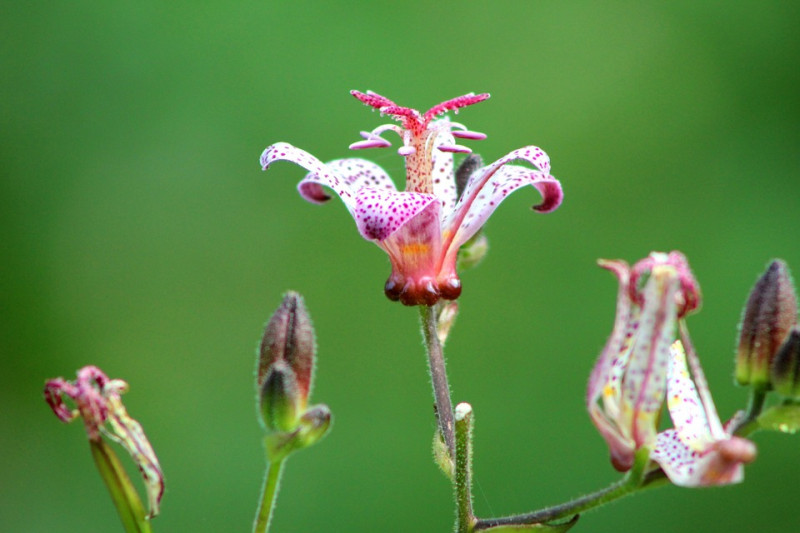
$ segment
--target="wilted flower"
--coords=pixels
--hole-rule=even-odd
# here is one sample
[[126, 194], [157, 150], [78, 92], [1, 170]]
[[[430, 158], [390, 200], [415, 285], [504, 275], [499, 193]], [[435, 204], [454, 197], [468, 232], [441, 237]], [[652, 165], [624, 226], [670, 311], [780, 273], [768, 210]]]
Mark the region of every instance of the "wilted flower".
[[619, 280], [616, 316], [613, 331], [592, 372], [587, 390], [587, 407], [594, 423], [609, 446], [612, 464], [620, 471], [631, 469], [637, 449], [654, 446], [657, 438], [657, 421], [665, 395], [670, 346], [675, 338], [675, 330], [678, 319], [697, 308], [700, 302], [699, 288], [683, 255], [677, 251], [669, 254], [655, 253], [637, 263], [632, 269], [623, 261], [600, 261], [601, 266], [612, 271]]
[[[392, 272], [385, 286], [386, 295], [407, 305], [433, 305], [441, 298], [453, 300], [461, 294], [461, 283], [456, 272], [456, 261], [459, 248], [475, 234], [507, 195], [525, 185], [533, 185], [543, 196], [543, 202], [533, 208], [540, 213], [551, 212], [560, 205], [563, 195], [560, 183], [549, 174], [550, 164], [548, 156], [539, 147], [529, 146], [513, 151], [490, 165], [477, 168], [470, 174], [465, 184], [457, 184], [453, 172], [453, 153], [469, 153], [470, 149], [455, 142], [456, 138], [478, 140], [485, 138], [484, 134], [470, 131], [463, 125], [438, 116], [486, 100], [489, 94], [469, 94], [446, 101], [422, 113], [414, 109], [399, 106], [385, 97], [369, 92], [351, 91], [357, 99], [398, 121], [401, 125], [387, 124], [363, 133], [364, 140], [351, 144], [350, 149], [389, 147], [391, 143], [380, 136], [389, 130], [400, 136], [402, 145], [397, 152], [406, 159], [406, 191], [398, 191], [386, 172], [373, 163], [362, 159], [340, 159], [324, 164], [310, 154], [287, 143], [277, 143], [266, 148], [260, 158], [264, 171], [277, 160], [289, 160], [310, 171], [297, 187], [301, 196], [312, 203], [321, 203], [331, 198], [323, 189], [323, 185], [333, 189], [342, 200], [355, 220], [360, 234], [386, 251], [392, 264]], [[516, 159], [530, 163], [535, 169], [508, 164]]]
[[685, 350], [681, 342], [677, 341], [672, 345], [667, 390], [667, 404], [675, 429], [665, 430], [658, 435], [656, 446], [651, 455], [651, 459], [659, 464], [672, 483], [687, 487], [718, 485], [740, 482], [743, 478], [743, 465], [753, 461], [757, 455], [754, 443], [730, 433], [731, 423], [723, 427], [712, 400], [704, 375], [694, 352], [690, 349], [692, 373], [690, 377]]
[[[137, 465], [143, 476], [148, 495], [150, 512], [149, 517], [158, 515], [160, 501], [164, 492], [164, 480], [162, 471], [155, 453], [140, 424], [129, 416], [121, 400], [121, 394], [127, 391], [128, 386], [125, 381], [118, 379], [111, 380], [96, 366], [86, 366], [79, 371], [73, 383], [60, 378], [48, 380], [45, 385], [44, 394], [46, 400], [58, 418], [67, 424], [80, 416], [83, 420], [89, 440], [95, 443], [100, 442], [102, 434], [123, 446]], [[77, 409], [70, 409], [64, 402], [65, 396], [74, 401]]]
[[741, 385], [749, 385], [760, 390], [767, 390], [771, 387], [770, 380], [770, 367], [774, 357], [790, 330], [797, 322], [797, 299], [788, 269], [784, 261], [776, 260], [771, 262], [767, 269], [758, 280], [752, 290], [742, 314], [736, 361], [736, 380]]

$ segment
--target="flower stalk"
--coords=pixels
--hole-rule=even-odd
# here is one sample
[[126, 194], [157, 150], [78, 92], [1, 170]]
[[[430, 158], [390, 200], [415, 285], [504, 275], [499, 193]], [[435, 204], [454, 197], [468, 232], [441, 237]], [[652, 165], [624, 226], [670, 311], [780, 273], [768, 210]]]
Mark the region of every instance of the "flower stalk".
[[268, 529], [271, 522], [284, 465], [285, 458], [280, 458], [276, 460], [268, 460], [264, 478], [260, 502], [253, 531], [256, 533], [265, 533]]
[[456, 449], [454, 429], [454, 416], [442, 346], [439, 340], [437, 321], [437, 314], [435, 308], [431, 306], [419, 306], [422, 325], [422, 331], [426, 347], [439, 427], [451, 458], [456, 456]]

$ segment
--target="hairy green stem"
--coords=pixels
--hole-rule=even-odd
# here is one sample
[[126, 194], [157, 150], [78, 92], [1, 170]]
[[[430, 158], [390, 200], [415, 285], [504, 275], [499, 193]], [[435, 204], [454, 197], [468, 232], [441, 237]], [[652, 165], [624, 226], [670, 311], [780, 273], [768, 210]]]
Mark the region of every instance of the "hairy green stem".
[[104, 440], [89, 440], [91, 452], [98, 470], [110, 494], [125, 529], [126, 533], [150, 533], [152, 529], [141, 500], [127, 473], [121, 463], [117, 455]]
[[455, 468], [455, 496], [457, 507], [457, 524], [456, 529], [457, 533], [473, 533], [476, 521], [472, 504], [472, 432], [473, 422], [471, 405], [463, 403], [456, 406], [455, 421], [456, 455]]
[[455, 457], [455, 443], [453, 411], [443, 352], [437, 333], [437, 316], [433, 306], [419, 306], [422, 325], [422, 330], [428, 355], [429, 367], [437, 411], [438, 423], [451, 457]]
[[633, 467], [625, 477], [605, 488], [565, 503], [549, 507], [529, 513], [498, 518], [478, 520], [473, 531], [480, 531], [499, 526], [525, 525], [547, 523], [574, 516], [580, 513], [624, 497], [643, 489], [661, 485], [661, 476], [656, 475], [651, 478], [652, 471], [648, 473], [650, 449], [642, 448], [637, 451]]
[[269, 527], [276, 501], [285, 458], [281, 458], [273, 461], [268, 461], [267, 468], [265, 474], [260, 503], [253, 529], [253, 533], [265, 533]]

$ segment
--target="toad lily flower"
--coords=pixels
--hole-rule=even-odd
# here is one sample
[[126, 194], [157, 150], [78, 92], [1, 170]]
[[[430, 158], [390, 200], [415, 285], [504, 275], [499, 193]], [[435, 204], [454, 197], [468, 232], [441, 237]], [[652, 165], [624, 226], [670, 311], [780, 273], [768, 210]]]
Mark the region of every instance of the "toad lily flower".
[[[463, 125], [438, 116], [486, 100], [489, 94], [468, 94], [438, 104], [424, 113], [397, 104], [375, 93], [351, 91], [357, 99], [398, 121], [401, 125], [387, 124], [361, 134], [364, 140], [351, 144], [350, 149], [389, 147], [391, 143], [380, 136], [387, 131], [395, 132], [403, 142], [397, 153], [406, 159], [406, 191], [398, 191], [387, 173], [374, 163], [357, 158], [341, 159], [324, 164], [310, 154], [287, 143], [277, 143], [265, 149], [260, 160], [264, 171], [277, 160], [292, 161], [310, 171], [297, 187], [301, 196], [311, 203], [321, 203], [330, 199], [321, 186], [330, 187], [342, 200], [352, 216], [362, 237], [375, 243], [389, 255], [392, 272], [385, 286], [386, 296], [407, 305], [433, 305], [441, 298], [454, 300], [461, 294], [461, 283], [456, 272], [456, 261], [459, 248], [475, 234], [507, 195], [525, 185], [531, 185], [539, 191], [544, 200], [533, 209], [544, 214], [556, 210], [564, 196], [559, 182], [549, 174], [550, 162], [547, 154], [538, 147], [528, 146], [513, 151], [489, 165], [478, 168], [472, 172], [459, 196], [453, 170], [453, 153], [470, 153], [470, 149], [455, 142], [455, 138], [477, 140], [485, 138], [484, 134], [467, 130]], [[535, 169], [508, 164], [517, 160], [531, 164]]]
[[599, 261], [602, 267], [612, 271], [619, 280], [616, 317], [613, 331], [592, 372], [587, 390], [587, 406], [592, 420], [609, 446], [613, 466], [621, 472], [632, 468], [636, 450], [642, 447], [654, 448], [657, 437], [657, 423], [667, 386], [667, 372], [671, 345], [675, 338], [675, 327], [679, 319], [699, 306], [699, 288], [690, 271], [684, 256], [677, 251], [669, 254], [655, 253], [637, 263], [632, 269], [623, 261]]
[[723, 427], [710, 395], [705, 378], [696, 355], [687, 341], [693, 380], [689, 373], [686, 353], [680, 340], [672, 345], [667, 388], [667, 404], [675, 428], [664, 431], [658, 435], [656, 446], [651, 455], [651, 459], [659, 464], [665, 473], [674, 484], [688, 487], [718, 485], [740, 482], [743, 478], [743, 465], [753, 461], [757, 455], [755, 445], [748, 440], [733, 435], [729, 432], [731, 423]]

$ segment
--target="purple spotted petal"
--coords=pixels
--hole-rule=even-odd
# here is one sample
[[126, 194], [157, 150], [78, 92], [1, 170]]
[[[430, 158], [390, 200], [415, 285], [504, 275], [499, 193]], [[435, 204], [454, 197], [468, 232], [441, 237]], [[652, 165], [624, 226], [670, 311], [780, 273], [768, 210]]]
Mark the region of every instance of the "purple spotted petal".
[[514, 191], [526, 185], [532, 185], [543, 195], [543, 203], [534, 208], [541, 212], [550, 212], [560, 205], [563, 195], [559, 181], [548, 174], [513, 165], [502, 166], [514, 158], [508, 156], [489, 166], [475, 172], [470, 178], [461, 197], [452, 214], [447, 220], [445, 226], [457, 231], [453, 240], [453, 246], [460, 246], [476, 233], [503, 200]]
[[656, 446], [651, 455], [651, 459], [659, 464], [672, 483], [679, 486], [690, 487], [721, 485], [742, 482], [744, 475], [743, 465], [755, 459], [756, 449], [752, 442], [735, 436], [714, 443], [703, 451], [694, 450], [682, 442], [676, 430], [670, 429], [659, 434]]
[[295, 147], [287, 143], [276, 143], [266, 148], [260, 158], [262, 169], [266, 170], [275, 161], [284, 160], [292, 162], [306, 169], [310, 173], [298, 184], [298, 190], [302, 197], [311, 203], [322, 203], [331, 198], [322, 188], [321, 184], [330, 188], [338, 194], [352, 214], [355, 206], [355, 201], [353, 192], [345, 179], [341, 177], [332, 169], [304, 150]]
[[670, 347], [675, 336], [676, 317], [677, 313], [676, 296], [680, 286], [680, 281], [673, 268], [661, 268], [653, 270], [644, 289], [644, 302], [637, 333], [623, 387], [623, 403], [633, 407], [633, 436], [638, 445], [653, 445], [656, 438], [656, 420], [664, 400], [670, 356]]
[[679, 439], [688, 447], [693, 450], [702, 450], [711, 444], [714, 440], [706, 413], [694, 383], [690, 376], [685, 353], [681, 343], [677, 341], [671, 346], [671, 357], [668, 378], [667, 406]]
[[[449, 212], [454, 208], [456, 201], [456, 185], [454, 175], [454, 169], [453, 154], [449, 152], [444, 152], [434, 148], [431, 153], [432, 163], [431, 176], [434, 195], [438, 197], [441, 201], [442, 209], [445, 213]], [[436, 147], [446, 144], [453, 144], [454, 140], [449, 130], [443, 130], [437, 136], [433, 145]], [[435, 124], [448, 121], [438, 121], [433, 124]]]
[[388, 238], [402, 226], [436, 200], [435, 196], [421, 193], [401, 192], [364, 188], [357, 191], [355, 198], [354, 215], [360, 233], [366, 240], [382, 241]]
[[354, 191], [363, 188], [383, 189], [387, 190], [396, 191], [396, 186], [387, 173], [379, 166], [371, 161], [358, 158], [345, 158], [327, 162], [326, 166], [331, 169], [339, 176], [344, 179], [345, 183]]
[[617, 277], [619, 284], [616, 312], [612, 333], [598, 359], [591, 373], [587, 393], [587, 407], [594, 405], [600, 398], [609, 375], [613, 360], [620, 351], [626, 330], [626, 326], [629, 321], [631, 305], [627, 292], [630, 272], [628, 265], [623, 261], [609, 261], [601, 260], [600, 266], [609, 270]]

